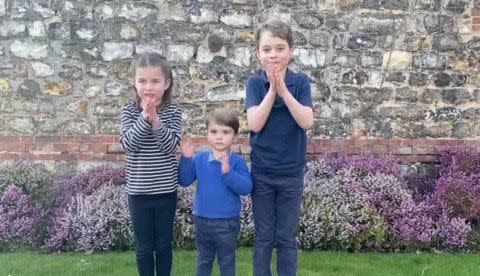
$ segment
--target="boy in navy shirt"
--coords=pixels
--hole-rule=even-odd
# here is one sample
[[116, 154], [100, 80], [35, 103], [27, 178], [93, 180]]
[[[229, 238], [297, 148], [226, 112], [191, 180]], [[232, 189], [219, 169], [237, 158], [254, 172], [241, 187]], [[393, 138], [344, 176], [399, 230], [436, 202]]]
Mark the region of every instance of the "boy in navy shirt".
[[294, 53], [292, 32], [287, 24], [277, 19], [265, 23], [257, 29], [255, 35], [256, 43], [255, 54], [263, 69], [249, 78], [246, 85], [246, 103], [248, 126], [251, 131], [250, 137], [253, 187], [252, 194], [252, 202], [255, 228], [254, 247], [254, 276], [271, 276], [270, 264], [274, 246], [277, 245], [277, 275], [288, 276], [297, 275], [298, 250], [295, 238], [295, 232], [300, 215], [303, 190], [303, 172], [306, 161], [306, 132], [313, 124], [313, 112], [309, 78], [305, 74], [291, 71], [288, 67]]
[[194, 231], [197, 256], [197, 276], [211, 275], [213, 262], [216, 253], [222, 276], [235, 275], [235, 258], [236, 242], [240, 228], [239, 216], [241, 211], [242, 203], [240, 196], [248, 195], [252, 188], [252, 182], [246, 162], [241, 156], [230, 152], [230, 147], [234, 142], [238, 134], [239, 122], [235, 112], [222, 108], [213, 111], [207, 122], [207, 141], [211, 147], [211, 151], [202, 151], [194, 155], [195, 148], [190, 141], [181, 146], [182, 154], [179, 165], [179, 183], [183, 186], [190, 186], [196, 179], [198, 183], [194, 203]]

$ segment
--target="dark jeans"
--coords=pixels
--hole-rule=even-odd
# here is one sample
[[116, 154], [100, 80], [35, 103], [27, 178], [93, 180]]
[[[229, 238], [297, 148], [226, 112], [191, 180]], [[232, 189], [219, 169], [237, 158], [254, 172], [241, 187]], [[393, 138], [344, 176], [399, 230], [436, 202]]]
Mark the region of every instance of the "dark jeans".
[[135, 236], [137, 266], [140, 276], [153, 276], [156, 269], [156, 276], [170, 276], [172, 265], [172, 248], [173, 226], [177, 200], [177, 193], [168, 193], [170, 194], [148, 195], [130, 195], [128, 199], [130, 212]]
[[292, 276], [297, 275], [298, 251], [295, 234], [301, 210], [301, 206], [303, 191], [303, 173], [293, 175], [279, 176], [264, 174], [252, 171], [253, 189], [251, 195], [252, 199], [255, 229], [254, 246], [254, 276], [272, 276], [270, 266], [272, 254], [275, 243], [277, 247], [277, 271], [279, 276]]
[[240, 224], [239, 217], [229, 218], [220, 218], [216, 219], [194, 216], [194, 225], [195, 241], [197, 257], [197, 276], [207, 276], [211, 275], [213, 263], [216, 254], [217, 256], [220, 272], [222, 276], [235, 276], [235, 258], [236, 242], [240, 229]]

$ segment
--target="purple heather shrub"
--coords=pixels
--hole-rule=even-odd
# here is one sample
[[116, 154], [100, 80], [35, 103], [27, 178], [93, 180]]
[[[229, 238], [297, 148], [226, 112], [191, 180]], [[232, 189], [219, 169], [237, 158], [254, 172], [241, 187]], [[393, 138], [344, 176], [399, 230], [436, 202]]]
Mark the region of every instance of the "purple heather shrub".
[[100, 187], [108, 183], [114, 186], [124, 186], [126, 183], [126, 172], [124, 168], [120, 168], [108, 166], [96, 166], [84, 172], [78, 173], [70, 178], [56, 182], [54, 185], [54, 191], [58, 196], [58, 202], [59, 206], [64, 206], [68, 204], [70, 200], [74, 198], [77, 194], [89, 195], [91, 194]]
[[413, 247], [425, 247], [430, 245], [435, 237], [436, 233], [435, 222], [432, 216], [435, 207], [431, 205], [428, 201], [421, 201], [417, 202], [410, 198], [405, 201], [403, 205], [394, 215], [392, 223], [393, 234], [400, 238], [400, 243], [406, 246]]
[[412, 195], [415, 200], [421, 200], [426, 198], [432, 194], [435, 188], [435, 183], [439, 176], [439, 171], [437, 166], [431, 166], [420, 164], [415, 164], [410, 166], [404, 174], [404, 181], [406, 182], [408, 189], [412, 191]]
[[254, 224], [252, 204], [251, 197], [247, 196], [242, 198], [242, 212], [240, 218], [241, 226], [239, 236], [239, 243], [238, 241], [239, 246], [253, 246], [254, 228]]
[[325, 159], [326, 164], [331, 167], [335, 171], [345, 168], [350, 168], [356, 171], [360, 174], [377, 173], [390, 174], [398, 176], [401, 174], [402, 170], [398, 162], [394, 157], [390, 156], [378, 157], [371, 155], [349, 155], [343, 154], [335, 153], [322, 156], [320, 159]]
[[50, 209], [52, 201], [49, 192], [53, 182], [54, 177], [45, 167], [43, 164], [37, 164], [26, 160], [16, 159], [12, 163], [0, 167], [0, 194], [2, 194], [6, 187], [12, 185], [21, 188], [24, 193], [30, 197], [33, 202], [41, 204], [44, 209]]
[[133, 248], [133, 234], [128, 205], [128, 196], [123, 186], [104, 185], [90, 195], [78, 194], [74, 200], [69, 203], [68, 208], [69, 209], [73, 228], [76, 233], [77, 241], [77, 249], [86, 252], [93, 252], [128, 249]]
[[450, 217], [461, 217], [465, 218], [469, 221], [480, 221], [480, 174], [467, 174], [463, 172], [454, 172], [456, 173], [443, 174], [436, 182], [436, 187], [433, 196], [438, 206], [447, 211]]
[[185, 188], [181, 187], [178, 190], [178, 197], [176, 213], [174, 223], [173, 245], [177, 248], [190, 249], [194, 249], [194, 231], [192, 218], [193, 214], [192, 210], [193, 206], [195, 190], [195, 186], [193, 185]]
[[[107, 166], [98, 166], [83, 172], [78, 173], [67, 179], [55, 182], [53, 190], [53, 196], [57, 201], [55, 205], [57, 206], [50, 220], [50, 224], [48, 228], [48, 236], [45, 242], [44, 249], [48, 251], [67, 251], [76, 249], [78, 236], [74, 224], [74, 215], [78, 211], [74, 208], [78, 200], [93, 194], [97, 194], [102, 186], [124, 187], [125, 183], [125, 169]], [[89, 247], [85, 245], [85, 248]]]
[[[308, 170], [305, 176], [305, 188], [302, 209], [297, 236], [301, 247], [305, 249], [321, 248], [328, 249], [354, 250], [382, 248], [388, 232], [388, 217], [400, 208], [409, 195], [405, 185], [394, 174], [398, 170], [382, 166], [381, 162], [374, 161], [373, 157], [361, 159], [342, 157], [333, 161], [325, 158], [321, 158], [308, 164]], [[388, 171], [392, 174], [384, 174]], [[360, 160], [364, 160], [363, 165]]]
[[6, 187], [0, 199], [0, 248], [6, 248], [10, 250], [14, 250], [20, 246], [30, 246], [35, 245], [38, 241], [39, 228], [42, 217], [41, 210], [32, 203], [29, 196], [24, 193], [21, 188], [11, 185]]
[[463, 218], [456, 217], [451, 219], [446, 213], [443, 213], [440, 218], [438, 224], [438, 238], [445, 248], [452, 250], [456, 250], [465, 248], [467, 244], [467, 239], [468, 235], [471, 230], [470, 224]]
[[440, 176], [452, 174], [459, 172], [462, 172], [468, 175], [480, 175], [480, 149], [475, 147], [465, 146], [449, 146], [443, 148], [440, 157]]

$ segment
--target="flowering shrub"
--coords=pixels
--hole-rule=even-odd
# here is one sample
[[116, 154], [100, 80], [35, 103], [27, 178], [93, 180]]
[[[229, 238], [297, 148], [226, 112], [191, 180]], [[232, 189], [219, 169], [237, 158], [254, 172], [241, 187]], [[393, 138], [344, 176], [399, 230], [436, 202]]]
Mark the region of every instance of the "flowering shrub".
[[23, 193], [29, 196], [32, 201], [41, 204], [46, 209], [50, 208], [52, 200], [52, 198], [49, 193], [54, 177], [50, 172], [48, 172], [42, 164], [37, 164], [27, 161], [19, 159], [15, 159], [12, 164], [7, 165], [0, 167], [0, 195], [3, 193], [7, 186], [13, 185], [22, 189]]
[[90, 195], [100, 187], [108, 183], [115, 186], [124, 186], [126, 183], [125, 177], [126, 173], [124, 168], [119, 168], [108, 166], [96, 166], [84, 172], [78, 173], [70, 178], [64, 180], [58, 181], [54, 184], [53, 192], [57, 197], [57, 204], [61, 207], [66, 206], [77, 194]]
[[32, 246], [38, 242], [39, 234], [39, 229], [41, 218], [41, 210], [31, 203], [30, 197], [22, 192], [21, 188], [11, 185], [6, 187], [3, 194], [0, 199], [0, 248], [5, 248], [10, 250], [14, 250], [20, 246]]
[[178, 195], [177, 208], [174, 223], [174, 232], [173, 243], [175, 247], [187, 249], [193, 249], [195, 244], [194, 243], [194, 233], [192, 217], [192, 210], [194, 199], [195, 189], [194, 185], [184, 188], [180, 187], [178, 190]]
[[[89, 247], [86, 243], [78, 243], [78, 234], [79, 232], [75, 231], [74, 218], [78, 217], [79, 212], [88, 212], [88, 206], [80, 205], [84, 202], [101, 204], [103, 202], [95, 202], [92, 200], [96, 197], [106, 196], [108, 194], [100, 188], [105, 186], [120, 187], [124, 190], [125, 180], [125, 169], [106, 166], [98, 166], [64, 180], [58, 181], [54, 184], [53, 193], [56, 197], [56, 208], [50, 220], [50, 226], [48, 230], [48, 237], [45, 241], [44, 249], [50, 251], [67, 251], [77, 249], [78, 245], [84, 250], [94, 250], [101, 249], [102, 246], [97, 247], [93, 246]], [[119, 198], [118, 192], [111, 192], [109, 196]], [[92, 212], [91, 216], [98, 216]], [[98, 194], [102, 192], [107, 194]], [[107, 204], [108, 200], [103, 203]], [[126, 206], [128, 211], [128, 205], [124, 205]], [[97, 218], [89, 218], [91, 220]], [[113, 208], [112, 206], [106, 207]], [[120, 208], [119, 206], [114, 208]]]
[[[380, 166], [380, 162], [368, 162], [369, 166], [364, 162], [359, 162], [360, 158], [354, 158], [352, 162], [342, 157], [340, 161], [330, 160], [322, 158], [314, 162], [308, 164], [308, 171], [305, 177], [305, 187], [302, 214], [300, 219], [298, 237], [301, 247], [305, 249], [317, 248], [351, 250], [382, 248], [386, 240], [388, 225], [388, 220], [408, 198], [409, 194], [404, 184], [399, 181], [395, 176], [382, 173], [392, 171]], [[369, 169], [376, 173], [368, 172]]]

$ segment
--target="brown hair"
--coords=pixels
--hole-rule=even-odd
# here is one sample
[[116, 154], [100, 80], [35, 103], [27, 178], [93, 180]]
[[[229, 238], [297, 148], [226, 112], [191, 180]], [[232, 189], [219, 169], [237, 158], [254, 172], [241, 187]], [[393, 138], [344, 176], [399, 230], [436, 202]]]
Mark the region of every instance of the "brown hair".
[[262, 24], [256, 29], [255, 34], [256, 46], [258, 49], [260, 38], [261, 38], [261, 34], [266, 31], [270, 31], [271, 32], [273, 37], [278, 37], [283, 39], [286, 40], [290, 48], [292, 48], [294, 44], [293, 41], [293, 37], [291, 29], [286, 23], [282, 21], [277, 19], [273, 19], [266, 22]]
[[[170, 85], [165, 91], [162, 98], [162, 102], [159, 108], [163, 107], [166, 103], [167, 104], [171, 103], [172, 96], [173, 78], [171, 70], [171, 66], [169, 65], [164, 57], [157, 53], [151, 52], [147, 52], [136, 55], [132, 62], [130, 70], [133, 81], [135, 84], [136, 70], [138, 68], [144, 68], [150, 66], [156, 67], [160, 67], [164, 76], [166, 82], [168, 80], [170, 81]], [[135, 92], [134, 102], [139, 108], [140, 104], [140, 99], [138, 96], [135, 86], [132, 87]]]
[[211, 123], [215, 123], [219, 125], [231, 127], [234, 131], [235, 134], [237, 134], [239, 130], [239, 121], [237, 115], [234, 111], [224, 108], [218, 108], [214, 110], [213, 110], [206, 121], [207, 129]]

